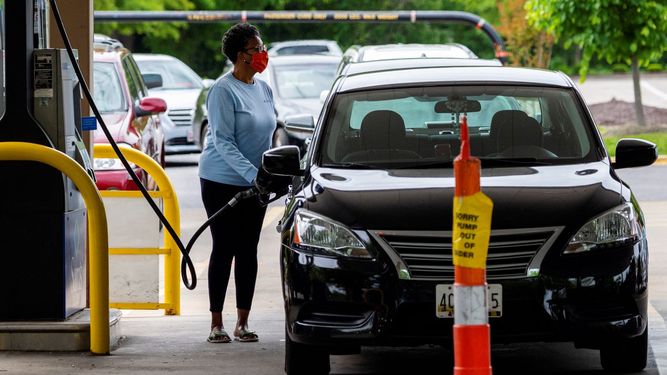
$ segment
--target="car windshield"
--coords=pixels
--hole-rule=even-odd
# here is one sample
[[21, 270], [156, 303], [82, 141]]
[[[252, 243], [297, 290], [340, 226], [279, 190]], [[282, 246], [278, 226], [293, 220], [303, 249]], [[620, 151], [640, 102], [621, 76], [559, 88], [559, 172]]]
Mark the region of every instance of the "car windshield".
[[117, 71], [113, 63], [94, 62], [94, 100], [100, 112], [108, 112], [123, 111], [127, 108]]
[[163, 81], [163, 86], [154, 89], [166, 89], [170, 90], [179, 89], [198, 89], [203, 87], [200, 77], [186, 65], [180, 61], [172, 60], [136, 60], [142, 74], [160, 74]]
[[327, 166], [366, 165], [383, 168], [406, 168], [449, 167], [460, 150], [460, 120], [466, 110], [469, 126], [471, 153], [482, 160], [482, 166], [499, 166], [557, 164], [594, 161], [596, 156], [591, 126], [573, 92], [568, 89], [537, 87], [495, 86], [449, 86], [387, 89], [339, 94], [334, 101], [321, 141], [321, 164]]
[[283, 55], [320, 54], [326, 54], [330, 52], [330, 51], [327, 45], [296, 45], [292, 46], [279, 47], [274, 51], [278, 55]]
[[274, 67], [275, 85], [278, 96], [284, 99], [319, 99], [321, 92], [329, 89], [334, 79], [337, 67], [337, 64], [310, 64], [306, 65], [278, 65]]

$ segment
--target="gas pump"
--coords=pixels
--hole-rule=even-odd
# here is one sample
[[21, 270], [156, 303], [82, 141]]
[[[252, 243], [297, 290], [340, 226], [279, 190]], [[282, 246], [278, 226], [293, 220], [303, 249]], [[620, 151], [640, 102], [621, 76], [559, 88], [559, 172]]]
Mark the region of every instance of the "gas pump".
[[[87, 216], [81, 195], [72, 182], [58, 170], [35, 162], [0, 162], [0, 253], [6, 266], [0, 276], [0, 321], [64, 320], [86, 307], [86, 254]], [[32, 142], [60, 150], [76, 160], [92, 174], [92, 169], [87, 152], [81, 140], [81, 97], [79, 83], [65, 50], [46, 49], [46, 0], [4, 1], [4, 27], [2, 31], [4, 44], [4, 66], [12, 68], [12, 74], [3, 74], [6, 103], [4, 115], [0, 121], [0, 141]]]

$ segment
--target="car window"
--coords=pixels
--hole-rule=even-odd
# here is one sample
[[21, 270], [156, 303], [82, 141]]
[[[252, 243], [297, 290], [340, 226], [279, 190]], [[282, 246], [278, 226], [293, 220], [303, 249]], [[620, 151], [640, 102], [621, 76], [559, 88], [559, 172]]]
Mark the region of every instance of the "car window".
[[282, 47], [275, 50], [276, 55], [283, 55], [306, 54], [325, 54], [330, 52], [328, 46], [324, 45], [302, 45], [298, 46], [292, 46]]
[[137, 63], [142, 74], [160, 74], [163, 81], [163, 85], [157, 89], [167, 89], [171, 90], [178, 89], [198, 89], [203, 87], [200, 77], [186, 65], [180, 61], [172, 60], [139, 60]]
[[340, 94], [336, 97], [320, 143], [322, 147], [322, 162], [328, 166], [353, 163], [387, 167], [430, 165], [436, 162], [451, 162], [460, 150], [460, 119], [463, 114], [461, 105], [469, 106], [468, 120], [472, 153], [484, 160], [501, 160], [515, 159], [540, 161], [551, 164], [591, 161], [595, 158], [591, 125], [581, 108], [581, 104], [571, 90], [554, 88], [498, 86], [451, 86], [390, 89]]
[[138, 79], [134, 73], [131, 63], [126, 56], [122, 61], [123, 69], [131, 97], [133, 103], [138, 103], [140, 99], [144, 96], [141, 89]]
[[127, 102], [125, 100], [118, 73], [113, 63], [94, 62], [94, 99], [98, 109], [102, 112], [124, 111], [127, 107]]
[[285, 99], [319, 99], [321, 92], [329, 89], [335, 77], [337, 66], [336, 64], [313, 64], [305, 65], [280, 65], [273, 67], [275, 80], [274, 84], [278, 96]]

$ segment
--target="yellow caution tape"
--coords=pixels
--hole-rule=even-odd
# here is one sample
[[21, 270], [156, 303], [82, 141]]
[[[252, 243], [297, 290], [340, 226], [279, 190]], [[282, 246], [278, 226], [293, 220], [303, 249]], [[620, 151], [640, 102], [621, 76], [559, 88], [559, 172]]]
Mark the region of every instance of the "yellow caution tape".
[[454, 196], [453, 221], [453, 237], [452, 235], [453, 261], [454, 265], [471, 268], [486, 268], [486, 261], [488, 252], [493, 204], [493, 201], [480, 191], [472, 195], [460, 197]]

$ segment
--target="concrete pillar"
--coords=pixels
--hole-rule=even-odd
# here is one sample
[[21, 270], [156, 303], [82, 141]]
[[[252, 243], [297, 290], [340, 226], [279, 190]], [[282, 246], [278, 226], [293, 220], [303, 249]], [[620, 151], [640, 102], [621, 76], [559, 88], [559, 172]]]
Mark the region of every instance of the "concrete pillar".
[[[63, 20], [68, 37], [73, 48], [78, 50], [79, 64], [86, 81], [91, 92], [93, 92], [92, 68], [93, 52], [92, 46], [93, 42], [94, 23], [93, 18], [93, 0], [68, 0], [64, 1], [58, 1], [58, 9]], [[51, 48], [65, 48], [52, 12], [49, 18], [49, 41], [48, 46]], [[84, 131], [82, 137], [92, 159], [93, 153], [92, 147], [93, 139], [92, 132], [88, 131]], [[82, 116], [89, 116], [92, 112], [87, 101], [84, 96], [82, 103]]]

